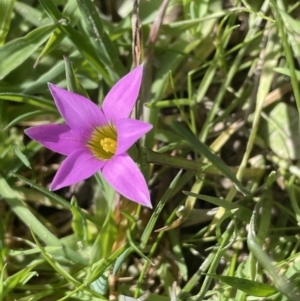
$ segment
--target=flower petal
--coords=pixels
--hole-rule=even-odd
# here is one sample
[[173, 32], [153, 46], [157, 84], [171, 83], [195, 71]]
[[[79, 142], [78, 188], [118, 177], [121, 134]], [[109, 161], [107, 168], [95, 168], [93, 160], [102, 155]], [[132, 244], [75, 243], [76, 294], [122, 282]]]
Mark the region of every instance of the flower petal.
[[150, 197], [147, 185], [145, 180], [141, 172], [137, 166], [131, 158], [127, 154], [120, 156], [114, 156], [111, 160], [107, 161], [102, 170], [103, 175], [110, 185], [118, 192], [127, 198], [138, 203], [148, 207], [152, 208]]
[[84, 145], [81, 138], [77, 133], [72, 131], [68, 125], [54, 124], [50, 124], [48, 125], [44, 125], [32, 127], [25, 130], [25, 132], [30, 138], [39, 142], [39, 143], [55, 152], [65, 155], [69, 155], [75, 150], [83, 147]]
[[86, 138], [90, 138], [89, 137], [92, 131], [96, 126], [107, 124], [107, 122], [103, 113], [99, 107], [90, 100], [78, 94], [68, 91], [57, 86], [49, 83], [49, 88], [58, 109], [60, 113], [70, 127], [70, 128]]
[[86, 149], [86, 151], [81, 150], [76, 150], [69, 155], [62, 163], [51, 184], [50, 190], [56, 190], [61, 188], [67, 186], [74, 184], [87, 178], [94, 174], [101, 169], [105, 162], [97, 159], [90, 153]]
[[117, 119], [123, 118], [127, 118], [132, 110], [135, 103], [137, 99], [139, 93], [143, 71], [143, 65], [136, 68], [123, 77], [114, 85], [106, 96], [102, 105], [102, 109], [108, 121], [115, 123]]
[[125, 152], [141, 137], [146, 133], [151, 130], [152, 126], [151, 124], [147, 123], [137, 120], [125, 118], [117, 120], [115, 124], [117, 131], [118, 138], [117, 139], [117, 143], [116, 156]]

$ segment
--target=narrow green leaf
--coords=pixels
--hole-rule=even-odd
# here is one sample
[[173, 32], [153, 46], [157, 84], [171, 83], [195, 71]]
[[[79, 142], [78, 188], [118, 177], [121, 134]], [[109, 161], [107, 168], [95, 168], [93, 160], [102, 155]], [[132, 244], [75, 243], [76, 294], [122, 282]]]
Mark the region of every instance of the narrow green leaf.
[[[222, 207], [229, 211], [233, 212], [233, 213], [244, 221], [250, 221], [252, 215], [252, 211], [249, 209], [239, 204], [226, 201], [224, 199], [220, 199], [218, 198], [200, 194], [198, 194], [191, 192], [187, 191], [183, 191], [184, 194], [206, 201], [217, 206]], [[198, 210], [202, 210], [200, 209], [193, 209], [190, 213], [188, 217], [188, 219], [195, 219], [199, 218], [199, 214]]]
[[42, 186], [39, 185], [18, 174], [11, 172], [11, 174], [30, 186], [31, 187], [41, 192], [45, 195], [50, 198], [56, 203], [64, 208], [69, 210], [71, 207], [70, 203], [60, 196], [55, 193], [50, 191]]
[[262, 247], [258, 240], [255, 229], [256, 227], [256, 221], [259, 209], [261, 204], [260, 203], [256, 203], [250, 222], [249, 226], [248, 231], [247, 241], [248, 247], [255, 257], [258, 262], [264, 267], [266, 271], [272, 278], [275, 285], [277, 289], [287, 296], [291, 300], [295, 300], [296, 295], [299, 294], [299, 289], [296, 289], [296, 284], [290, 282], [282, 275], [278, 271], [274, 266], [271, 259], [266, 252]]
[[[58, 78], [63, 78], [64, 70], [65, 72], [64, 64], [63, 60], [60, 60], [44, 73], [34, 82], [23, 90], [22, 93], [27, 94], [33, 94], [37, 93], [40, 94], [42, 90], [43, 91], [48, 89], [47, 84], [48, 82], [53, 83], [51, 82], [56, 82]], [[54, 101], [50, 102], [54, 105]]]
[[24, 94], [14, 93], [0, 93], [0, 100], [4, 100], [9, 101], [19, 102], [28, 104], [42, 108], [45, 108], [54, 110], [57, 112], [56, 106], [55, 106], [54, 102], [44, 98], [32, 96]]
[[293, 54], [293, 50], [290, 44], [290, 40], [288, 36], [288, 28], [289, 24], [285, 21], [285, 15], [281, 13], [285, 11], [285, 2], [281, 0], [273, 0], [269, 2], [273, 5], [272, 6], [273, 12], [275, 16], [277, 28], [281, 39], [281, 44], [284, 50], [284, 54], [287, 62], [287, 66], [290, 71], [291, 82], [297, 107], [299, 113], [300, 115], [300, 91], [295, 70], [295, 64]]
[[4, 43], [5, 39], [10, 27], [10, 23], [12, 14], [12, 11], [14, 6], [15, 0], [1, 0], [0, 3], [0, 45], [1, 47]]
[[19, 284], [20, 286], [24, 285], [32, 278], [39, 275], [37, 271], [32, 271], [34, 272], [27, 273], [20, 279]]
[[57, 238], [45, 227], [40, 223], [23, 202], [19, 200], [17, 194], [7, 183], [0, 173], [0, 189], [1, 197], [5, 199], [6, 201], [11, 207], [15, 214], [21, 218], [25, 224], [31, 226], [40, 238], [47, 243], [54, 246], [57, 245]]
[[[111, 186], [105, 179], [102, 174], [102, 173], [99, 172], [95, 174], [94, 177], [95, 178], [97, 183], [101, 189], [102, 192], [107, 206], [106, 206], [108, 211], [112, 208], [114, 200], [115, 192], [115, 191]], [[98, 210], [96, 211], [97, 217], [102, 218], [106, 214], [102, 204], [101, 210]]]
[[91, 251], [90, 262], [93, 263], [97, 262], [101, 259], [108, 257], [111, 253], [113, 244], [114, 244], [117, 234], [117, 230], [114, 219], [111, 211], [107, 216], [105, 221], [94, 243], [93, 247]]
[[[61, 43], [66, 36], [64, 32], [59, 28], [57, 28], [52, 34], [38, 58], [36, 62], [36, 64], [47, 54]], [[70, 24], [71, 26], [75, 26], [78, 22], [80, 19], [80, 14], [76, 0], [69, 0], [64, 7], [63, 12], [63, 16], [67, 18], [70, 20]]]
[[159, 108], [159, 109], [163, 108], [167, 108], [180, 106], [184, 106], [191, 105], [191, 100], [187, 98], [181, 98], [177, 99], [165, 100], [154, 102], [149, 102], [145, 104], [146, 107], [151, 108]]
[[162, 297], [157, 295], [151, 294], [153, 295], [153, 299], [149, 298], [150, 293], [148, 291], [147, 293], [136, 299], [128, 296], [123, 295], [119, 295], [119, 297], [118, 301], [144, 301], [148, 300], [149, 301], [153, 300], [158, 301], [169, 301], [169, 298], [166, 297], [165, 299]]
[[129, 243], [133, 250], [143, 258], [149, 263], [153, 266], [155, 266], [155, 264], [145, 255], [143, 253], [135, 244], [132, 239], [131, 236], [131, 235], [129, 228], [126, 232], [127, 236], [127, 239]]
[[180, 170], [175, 177], [162, 197], [155, 209], [142, 235], [140, 245], [141, 249], [145, 248], [152, 233], [154, 228], [157, 221], [160, 216], [160, 214], [169, 198], [172, 192], [179, 180], [182, 174], [182, 170]]
[[86, 218], [85, 217], [81, 210], [81, 209], [78, 205], [77, 201], [75, 197], [73, 197], [71, 201], [71, 209], [73, 217], [72, 222], [72, 227], [77, 236], [82, 240], [84, 244], [86, 244], [88, 239], [88, 235]]
[[105, 259], [101, 259], [97, 262], [90, 266], [86, 277], [84, 283], [86, 286], [90, 284], [97, 279], [109, 268], [113, 265], [118, 257], [123, 253], [125, 249], [125, 245], [124, 245], [118, 249], [107, 258]]
[[288, 39], [288, 41], [291, 45], [293, 52], [294, 57], [298, 58], [299, 60], [300, 56], [300, 48], [299, 44], [300, 30], [300, 24], [299, 20], [295, 19], [290, 15], [286, 12], [281, 9], [279, 11], [283, 21], [283, 23], [285, 26], [286, 31]]
[[[290, 77], [291, 76], [291, 72], [289, 68], [285, 67], [277, 67], [273, 69], [274, 71], [279, 73]], [[295, 69], [294, 71], [297, 79], [299, 82], [300, 78], [300, 71]]]
[[[24, 250], [26, 249], [14, 250], [10, 250], [9, 252], [9, 256], [23, 256], [32, 255], [34, 254], [39, 255], [41, 254], [41, 250], [40, 249], [35, 247], [35, 244], [30, 241], [26, 240], [24, 240], [27, 244], [32, 246], [32, 248], [30, 249]], [[57, 246], [59, 247], [44, 247], [45, 251], [52, 255], [60, 255], [59, 251], [61, 251], [61, 247]]]
[[7, 278], [4, 282], [4, 290], [3, 295], [4, 297], [7, 293], [18, 285], [20, 285], [20, 286], [26, 283], [32, 277], [37, 275], [37, 272], [31, 272], [31, 270], [45, 260], [37, 260], [33, 262], [28, 266], [19, 271], [12, 275]]
[[87, 26], [91, 40], [99, 57], [99, 60], [104, 62], [113, 80], [117, 81], [121, 75], [125, 74], [125, 69], [119, 58], [119, 55], [117, 50], [106, 32], [105, 32], [103, 24], [94, 4], [91, 0], [77, 0], [77, 2], [83, 18], [83, 20]]
[[40, 250], [44, 257], [54, 270], [71, 283], [77, 287], [81, 285], [81, 283], [79, 282], [68, 273], [58, 262], [54, 260], [50, 254], [48, 254], [39, 242], [32, 229], [30, 229], [35, 242]]
[[4, 273], [6, 273], [6, 267], [7, 263], [4, 263], [6, 264], [2, 267], [1, 271], [2, 269], [0, 276], [0, 301], [2, 301], [4, 296]]
[[36, 27], [38, 27], [48, 25], [52, 23], [50, 19], [44, 14], [42, 10], [40, 10], [29, 4], [25, 3], [25, 1], [21, 2], [22, 1], [16, 1], [14, 7], [14, 11], [15, 11], [20, 15], [28, 22]]
[[125, 260], [133, 251], [132, 247], [128, 247], [117, 259], [114, 265], [113, 271], [113, 275], [117, 275], [116, 274], [119, 270], [122, 264]]
[[21, 122], [43, 114], [49, 114], [53, 113], [53, 111], [47, 110], [38, 110], [31, 112], [20, 115], [11, 121], [3, 130], [5, 130]]
[[21, 160], [24, 165], [31, 169], [31, 165], [30, 162], [26, 156], [26, 155], [23, 154], [19, 146], [18, 145], [14, 145], [14, 147], [13, 145], [14, 151], [17, 157]]
[[[26, 145], [26, 149], [24, 150], [24, 154], [30, 159], [42, 148], [41, 144], [37, 143], [37, 142], [32, 140]], [[10, 162], [10, 166], [5, 171], [6, 178], [9, 179], [13, 174], [10, 172], [18, 172], [19, 169], [24, 167], [22, 162], [17, 158], [16, 158]]]
[[[89, 42], [79, 31], [75, 29], [69, 24], [63, 23], [65, 24], [61, 24], [60, 28], [66, 36], [68, 36], [73, 43], [86, 59], [90, 62], [92, 66], [99, 71], [99, 72], [103, 77], [103, 79], [110, 85], [114, 84], [108, 73], [104, 64], [98, 59], [97, 55]], [[52, 1], [44, 0], [40, 0], [40, 2], [46, 11], [49, 16], [51, 17], [54, 22], [58, 22], [61, 20], [65, 20], [64, 17]]]
[[12, 189], [0, 173], [0, 195], [8, 204], [11, 208], [14, 213], [23, 221], [26, 226], [32, 229], [40, 239], [50, 246], [61, 246], [63, 254], [72, 261], [81, 265], [87, 265], [87, 260], [80, 255], [79, 253], [74, 251], [68, 247], [64, 246], [61, 241], [52, 234], [35, 216], [29, 209], [26, 204], [19, 199], [17, 192]]
[[70, 61], [69, 60], [65, 55], [64, 57], [66, 73], [67, 86], [68, 90], [82, 95], [88, 98], [89, 98], [89, 96], [85, 89], [82, 86], [77, 78]]
[[266, 111], [262, 116], [265, 117], [260, 121], [259, 128], [259, 135], [263, 138], [265, 142], [275, 154], [281, 158], [289, 160], [299, 160], [300, 156], [299, 151], [300, 144], [299, 137], [299, 114], [294, 106], [289, 105], [283, 102], [278, 103], [269, 107]]
[[175, 231], [168, 231], [167, 233], [170, 239], [172, 247], [173, 254], [174, 254], [177, 265], [180, 272], [180, 274], [185, 281], [187, 281], [188, 277], [188, 268], [187, 263], [183, 254], [182, 248], [182, 244], [178, 235]]
[[104, 273], [97, 279], [90, 284], [91, 288], [98, 293], [102, 295], [106, 295], [107, 293], [108, 286], [109, 282], [109, 271], [107, 271]]
[[59, 25], [53, 24], [42, 27], [33, 30], [23, 38], [19, 38], [12, 41], [0, 47], [0, 80], [4, 78], [9, 73], [20, 65], [36, 51], [47, 39], [53, 31]]
[[185, 140], [190, 144], [192, 148], [197, 150], [199, 154], [204, 156], [205, 157], [216, 167], [229, 179], [234, 183], [238, 191], [245, 195], [249, 195], [250, 192], [244, 187], [242, 186], [241, 182], [237, 179], [235, 175], [223, 161], [217, 156], [211, 152], [209, 148], [198, 139], [193, 133], [177, 122], [175, 122], [170, 124], [170, 125], [175, 131], [177, 133]]
[[213, 274], [206, 274], [213, 278], [217, 279], [225, 283], [250, 295], [258, 297], [266, 297], [274, 294], [278, 292], [276, 288], [270, 285], [250, 280], [237, 277], [227, 276], [221, 276]]

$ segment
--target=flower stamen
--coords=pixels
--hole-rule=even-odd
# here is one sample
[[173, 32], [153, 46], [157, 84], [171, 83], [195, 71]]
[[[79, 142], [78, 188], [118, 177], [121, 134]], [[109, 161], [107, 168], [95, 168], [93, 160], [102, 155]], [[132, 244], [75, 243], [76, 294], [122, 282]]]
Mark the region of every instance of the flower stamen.
[[108, 124], [108, 125], [96, 127], [92, 133], [90, 138], [87, 142], [87, 145], [95, 157], [101, 160], [106, 161], [113, 157], [115, 154], [117, 147], [117, 134], [116, 129], [114, 125]]
[[100, 141], [100, 143], [101, 147], [107, 152], [113, 153], [114, 154], [116, 150], [117, 145], [115, 140], [114, 140], [110, 138], [105, 138]]

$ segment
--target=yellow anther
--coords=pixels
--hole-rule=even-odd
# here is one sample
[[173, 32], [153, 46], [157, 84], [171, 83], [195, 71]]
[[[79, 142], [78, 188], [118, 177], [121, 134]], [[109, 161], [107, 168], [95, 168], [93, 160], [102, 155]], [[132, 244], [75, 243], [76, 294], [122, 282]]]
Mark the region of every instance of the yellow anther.
[[116, 141], [110, 138], [105, 138], [101, 140], [100, 143], [102, 147], [106, 152], [111, 152], [109, 153], [115, 154], [116, 148], [117, 146]]
[[116, 151], [117, 147], [117, 134], [115, 126], [108, 124], [110, 125], [100, 126], [96, 128], [95, 128], [91, 135], [89, 140], [87, 141], [87, 145], [95, 157], [101, 160], [106, 161], [113, 157]]

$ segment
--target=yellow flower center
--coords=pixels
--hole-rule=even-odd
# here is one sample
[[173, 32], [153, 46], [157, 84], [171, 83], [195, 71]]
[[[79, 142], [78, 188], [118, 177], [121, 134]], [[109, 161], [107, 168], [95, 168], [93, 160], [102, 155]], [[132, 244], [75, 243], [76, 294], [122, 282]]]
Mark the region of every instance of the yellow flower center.
[[90, 139], [87, 141], [87, 145], [95, 157], [96, 157], [102, 160], [106, 161], [113, 157], [116, 151], [117, 145], [117, 134], [115, 126], [114, 126], [110, 124], [109, 125], [101, 126], [95, 128], [91, 135]]

